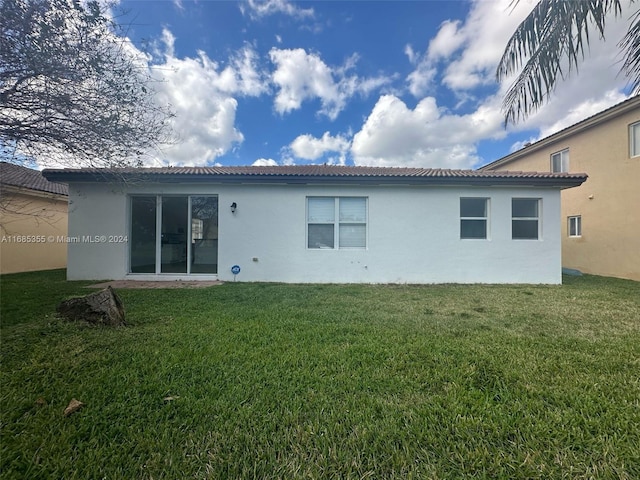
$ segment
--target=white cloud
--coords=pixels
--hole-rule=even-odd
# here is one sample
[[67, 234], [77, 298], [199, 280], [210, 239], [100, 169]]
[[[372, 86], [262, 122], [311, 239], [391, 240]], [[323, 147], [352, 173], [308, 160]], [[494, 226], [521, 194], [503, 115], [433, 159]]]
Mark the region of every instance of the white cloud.
[[221, 70], [217, 62], [211, 60], [204, 52], [200, 52], [197, 58], [176, 58], [174, 46], [175, 38], [169, 30], [165, 29], [162, 36], [163, 42], [162, 61], [150, 66], [153, 75], [160, 80], [155, 86], [160, 104], [169, 104], [176, 114], [171, 123], [178, 139], [176, 144], [163, 149], [166, 163], [174, 165], [203, 165], [211, 163], [214, 159], [228, 152], [244, 140], [244, 136], [235, 126], [236, 113], [238, 102], [235, 96], [258, 96], [265, 92], [268, 87], [257, 67], [257, 55], [248, 45], [233, 56], [226, 67]]
[[[432, 69], [436, 66], [442, 68], [442, 84], [457, 92], [468, 91], [480, 86], [495, 84], [495, 72], [507, 42], [518, 26], [531, 11], [537, 2], [530, 0], [515, 3], [510, 0], [501, 0], [491, 1], [475, 0], [466, 19], [462, 22], [449, 20], [442, 23], [437, 34], [429, 43], [426, 54], [418, 63], [415, 71], [408, 78], [411, 91], [419, 94], [424, 91], [424, 87], [418, 88], [421, 82], [425, 84], [433, 80]], [[631, 15], [631, 7], [625, 4], [621, 15], [616, 19], [610, 15], [605, 32], [606, 42], [601, 42], [596, 32], [592, 31], [590, 49], [583, 64], [598, 62], [598, 69], [610, 69], [618, 51], [617, 44], [627, 30]], [[598, 53], [603, 47], [607, 52], [606, 56], [598, 58]]]
[[438, 32], [434, 38], [430, 41], [427, 52], [427, 57], [432, 61], [444, 58], [444, 59], [448, 58], [461, 47], [465, 40], [459, 29], [460, 27], [460, 20], [447, 20], [442, 23]]
[[529, 138], [522, 140], [517, 141], [511, 145], [511, 146], [508, 153], [512, 153], [516, 151], [526, 147], [533, 143], [537, 140], [535, 137], [529, 137]]
[[281, 14], [300, 19], [313, 18], [315, 14], [313, 8], [301, 8], [285, 0], [248, 0], [239, 4], [242, 15], [248, 14], [254, 21], [274, 14]]
[[156, 52], [158, 56], [166, 58], [171, 58], [175, 56], [175, 37], [169, 29], [163, 29], [161, 38], [162, 46], [158, 48], [157, 52]]
[[[514, 5], [510, 0], [502, 0], [489, 2], [475, 1], [469, 16], [462, 25], [456, 23], [454, 31], [446, 32], [445, 37], [455, 39], [456, 49], [461, 48], [460, 54], [447, 67], [443, 80], [446, 85], [455, 90], [464, 90], [495, 82], [495, 70], [509, 39], [519, 24], [528, 14], [535, 5], [531, 2], [521, 2]], [[453, 52], [448, 52], [436, 44], [434, 50], [429, 52], [442, 58], [449, 58]], [[451, 25], [444, 25], [445, 30]]]
[[437, 69], [429, 62], [420, 62], [415, 70], [407, 76], [407, 80], [409, 84], [409, 90], [417, 99], [427, 94], [432, 87], [434, 78], [436, 77]]
[[270, 159], [260, 158], [253, 162], [252, 166], [277, 166], [278, 164], [276, 160]]
[[[443, 110], [437, 116], [435, 107], [426, 108], [424, 98], [413, 111], [397, 98], [381, 98], [353, 142], [354, 161], [362, 163], [404, 165], [417, 163], [427, 166], [469, 166], [478, 160], [476, 146], [479, 141], [500, 137], [527, 130], [528, 141], [543, 138], [626, 99], [623, 89], [628, 82], [619, 74], [620, 62], [618, 42], [627, 30], [630, 19], [629, 6], [625, 4], [622, 14], [616, 19], [612, 15], [608, 20], [604, 43], [593, 33], [589, 50], [585, 50], [585, 59], [567, 79], [559, 81], [549, 101], [525, 120], [504, 130], [501, 101], [513, 79], [507, 79], [499, 85], [495, 79], [496, 68], [509, 38], [537, 2], [530, 0], [521, 2], [512, 10], [511, 0], [487, 1], [475, 0], [466, 19], [462, 21], [447, 21], [442, 23], [438, 32], [430, 41], [424, 55], [417, 54], [411, 46], [405, 47], [405, 53], [416, 67], [406, 79], [410, 92], [419, 100], [442, 84], [453, 91], [460, 101], [453, 109], [465, 108], [466, 114], [457, 116]], [[495, 93], [488, 97], [480, 88], [495, 87]], [[468, 138], [460, 138], [457, 132], [465, 132]], [[425, 116], [425, 111], [431, 112], [432, 117]], [[530, 131], [537, 131], [539, 135], [531, 135]], [[486, 163], [496, 158], [482, 159]], [[525, 142], [516, 142], [515, 148]]]
[[484, 1], [476, 0], [472, 5], [468, 17], [462, 22], [458, 20], [448, 20], [442, 23], [436, 36], [430, 40], [426, 53], [417, 64], [415, 71], [408, 76], [409, 90], [417, 97], [423, 95], [433, 83], [436, 75], [436, 66], [443, 68], [441, 83], [453, 90], [465, 90], [492, 83], [495, 79], [495, 69], [507, 42], [516, 27], [525, 17], [533, 6], [531, 0], [519, 2], [514, 7], [511, 0]]
[[231, 59], [230, 64], [220, 75], [221, 82], [218, 88], [232, 94], [239, 93], [249, 96], [258, 96], [264, 93], [268, 90], [268, 83], [258, 69], [258, 58], [257, 53], [251, 48], [246, 46]]
[[338, 153], [337, 157], [332, 158], [332, 163], [337, 163], [344, 164], [346, 161], [346, 155], [350, 146], [350, 141], [342, 135], [332, 136], [326, 131], [320, 139], [308, 134], [298, 136], [289, 146], [290, 152], [296, 157], [305, 160], [317, 160], [332, 152]]
[[274, 48], [269, 53], [271, 60], [276, 66], [276, 70], [273, 74], [272, 80], [280, 89], [275, 98], [275, 110], [282, 114], [300, 108], [303, 101], [312, 98], [321, 98], [324, 112], [328, 115], [332, 111], [334, 118], [342, 107], [338, 93], [338, 89], [333, 79], [331, 70], [316, 54], [307, 54], [304, 49], [284, 50]]
[[[542, 138], [623, 100], [622, 88], [626, 82], [619, 72], [617, 42], [626, 29], [626, 21], [609, 21], [605, 43], [593, 36], [590, 50], [578, 73], [559, 83], [550, 102], [523, 122], [504, 131], [500, 101], [509, 84], [495, 85], [495, 69], [508, 38], [533, 4], [523, 0], [515, 11], [509, 15], [509, 0], [487, 2], [478, 0], [472, 4], [467, 20], [444, 22], [422, 55], [411, 45], [406, 45], [404, 53], [416, 69], [407, 77], [409, 91], [420, 101], [412, 108], [395, 95], [381, 95], [357, 134], [330, 135], [327, 131], [319, 138], [308, 134], [299, 136], [283, 149], [280, 163], [289, 164], [296, 160], [344, 163], [349, 155], [356, 164], [458, 168], [469, 168], [496, 158], [479, 159], [477, 142], [520, 131], [537, 131]], [[173, 123], [181, 143], [166, 150], [166, 162], [176, 165], [200, 165], [209, 163], [243, 143], [244, 137], [235, 124], [238, 98], [274, 92], [274, 110], [282, 115], [301, 108], [307, 102], [318, 101], [318, 113], [334, 121], [355, 95], [366, 96], [391, 84], [393, 76], [362, 77], [355, 74], [359, 56], [354, 54], [337, 66], [327, 65], [319, 54], [300, 49], [272, 48], [268, 55], [274, 67], [270, 77], [265, 76], [254, 47], [248, 45], [234, 54], [222, 65], [200, 52], [196, 58], [177, 58], [174, 50], [175, 37], [166, 28], [163, 32], [163, 44], [156, 54], [154, 69], [164, 80], [157, 85], [160, 101], [172, 104], [177, 116]], [[461, 115], [442, 108], [430, 94], [439, 80], [462, 100], [453, 111], [464, 105], [467, 112]], [[288, 2], [248, 2], [243, 8], [254, 8], [267, 14], [286, 13]], [[476, 88], [493, 83], [497, 93], [478, 102]], [[259, 158], [254, 164], [278, 164], [271, 158]]]
[[276, 66], [272, 79], [278, 90], [275, 100], [275, 108], [278, 113], [283, 114], [299, 109], [304, 101], [315, 99], [319, 99], [321, 103], [320, 113], [334, 120], [344, 108], [348, 99], [358, 93], [365, 96], [374, 90], [389, 83], [392, 79], [383, 76], [363, 78], [348, 73], [354, 66], [357, 61], [356, 55], [349, 58], [343, 66], [333, 69], [324, 63], [320, 56], [314, 53], [308, 53], [303, 49], [282, 49], [272, 48], [269, 53], [271, 60]]
[[[479, 158], [477, 147], [480, 141], [505, 138], [508, 133], [533, 130], [539, 132], [537, 137], [529, 134], [527, 140], [513, 145], [511, 151], [520, 147], [527, 141], [532, 142], [561, 130], [626, 99], [625, 95], [616, 89], [597, 95], [585, 92], [583, 97], [576, 85], [565, 85], [566, 93], [556, 102], [552, 102], [521, 124], [504, 129], [500, 95], [489, 96], [469, 114], [455, 114], [448, 110], [439, 108], [434, 97], [425, 97], [412, 110], [399, 98], [392, 95], [381, 96], [361, 128], [353, 137], [350, 153], [356, 165], [429, 167], [434, 168], [473, 168], [498, 158]], [[578, 91], [578, 100], [570, 95], [572, 89]]]
[[398, 96], [385, 95], [380, 98], [359, 132], [353, 138], [351, 151], [355, 165], [400, 166], [454, 168], [470, 168], [479, 161], [475, 144], [483, 138], [498, 138], [504, 135], [500, 128], [501, 119], [498, 109], [491, 105], [483, 106], [473, 113], [465, 115], [454, 115], [438, 107], [434, 97], [423, 98], [412, 111]]
[[419, 54], [417, 54], [413, 48], [413, 46], [409, 44], [408, 43], [405, 47], [404, 53], [408, 58], [411, 64], [416, 64], [419, 58]]

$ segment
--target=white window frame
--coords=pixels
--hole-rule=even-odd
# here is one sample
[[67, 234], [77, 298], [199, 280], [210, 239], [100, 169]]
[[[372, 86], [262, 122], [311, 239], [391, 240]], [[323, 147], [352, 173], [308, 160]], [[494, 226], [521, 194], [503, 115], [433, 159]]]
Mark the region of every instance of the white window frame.
[[[460, 209], [462, 208], [462, 200], [483, 200], [485, 207], [485, 215], [481, 217], [476, 217], [462, 216], [462, 212], [460, 211], [460, 240], [489, 240], [489, 231], [490, 224], [489, 220], [490, 204], [490, 198], [484, 197], [460, 197]], [[463, 236], [462, 227], [464, 221], [485, 221], [485, 233], [484, 237], [467, 237]]]
[[[537, 241], [542, 240], [542, 198], [522, 197], [513, 197], [512, 200], [512, 240], [521, 241], [521, 240], [528, 241]], [[537, 201], [537, 217], [518, 217], [514, 216], [513, 211], [513, 200], [522, 200]], [[522, 222], [526, 221], [530, 222], [537, 221], [537, 234], [536, 238], [530, 237], [514, 237], [513, 223], [517, 221], [518, 222]]]
[[636, 134], [636, 129], [640, 130], [640, 122], [636, 122], [629, 125], [629, 148], [630, 148], [629, 152], [630, 158], [640, 157], [640, 142], [636, 142], [635, 138]]
[[578, 238], [582, 236], [582, 226], [581, 215], [577, 215], [568, 217], [567, 232], [570, 238]]
[[[368, 246], [368, 197], [362, 196], [308, 196], [306, 199], [306, 230], [305, 241], [307, 250], [366, 250]], [[309, 200], [318, 198], [325, 199], [333, 199], [334, 203], [334, 217], [333, 222], [309, 222]], [[344, 221], [340, 221], [340, 202], [344, 199], [360, 199], [365, 201], [365, 217], [364, 221], [352, 221], [354, 220]], [[309, 225], [319, 225], [321, 224], [333, 225], [333, 247], [315, 247], [309, 246]], [[357, 225], [364, 226], [364, 246], [346, 247], [340, 245], [340, 226], [345, 226], [348, 225]]]
[[[551, 154], [550, 158], [551, 168], [551, 173], [564, 173], [569, 172], [569, 147], [560, 151]], [[559, 160], [559, 169], [554, 168], [556, 167], [555, 163], [556, 159]]]

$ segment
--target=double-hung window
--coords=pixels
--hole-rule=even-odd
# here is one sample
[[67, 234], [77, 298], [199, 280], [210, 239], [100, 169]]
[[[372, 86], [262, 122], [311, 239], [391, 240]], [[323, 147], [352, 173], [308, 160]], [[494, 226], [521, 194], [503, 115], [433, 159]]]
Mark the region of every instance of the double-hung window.
[[568, 216], [568, 237], [581, 237], [582, 233], [581, 216]]
[[566, 149], [559, 152], [553, 153], [551, 156], [551, 173], [558, 173], [569, 172], [569, 149]]
[[366, 248], [367, 226], [367, 197], [307, 197], [307, 248], [312, 249], [326, 249], [347, 248], [362, 249]]
[[540, 238], [540, 209], [541, 199], [535, 198], [512, 198], [512, 239], [529, 239], [536, 240]]
[[460, 198], [460, 239], [488, 239], [488, 211], [489, 199], [485, 198]]
[[640, 156], [640, 122], [637, 122], [629, 126], [630, 146], [630, 157], [636, 157]]

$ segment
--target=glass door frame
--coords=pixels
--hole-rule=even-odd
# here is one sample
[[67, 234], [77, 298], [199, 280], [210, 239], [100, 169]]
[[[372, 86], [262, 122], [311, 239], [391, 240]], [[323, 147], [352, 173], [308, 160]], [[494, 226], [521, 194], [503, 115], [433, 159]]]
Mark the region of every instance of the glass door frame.
[[[131, 238], [133, 222], [133, 202], [130, 200], [135, 197], [155, 197], [156, 201], [155, 217], [155, 268], [154, 272], [145, 273], [139, 272], [132, 272], [131, 261], [133, 244], [129, 243], [127, 263], [127, 275], [140, 276], [146, 275], [161, 276], [217, 276], [217, 267], [215, 273], [191, 273], [191, 260], [193, 252], [192, 243], [192, 197], [200, 197], [217, 198], [219, 202], [219, 194], [152, 194], [152, 193], [129, 194], [128, 205], [128, 226], [129, 238]], [[180, 273], [162, 272], [162, 200], [169, 197], [187, 197], [186, 248], [186, 273]], [[215, 214], [219, 216], [219, 209]]]

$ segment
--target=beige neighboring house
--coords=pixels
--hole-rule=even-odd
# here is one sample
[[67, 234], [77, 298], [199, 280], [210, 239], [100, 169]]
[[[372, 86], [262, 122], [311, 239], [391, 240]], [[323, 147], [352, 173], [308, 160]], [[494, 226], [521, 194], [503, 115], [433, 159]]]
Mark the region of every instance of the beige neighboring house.
[[640, 96], [635, 96], [595, 115], [485, 166], [480, 170], [543, 171], [581, 173], [588, 173], [588, 180], [579, 187], [562, 191], [562, 258], [564, 267], [578, 270], [585, 273], [640, 280]]
[[67, 260], [68, 190], [67, 185], [51, 182], [44, 178], [39, 171], [0, 161], [0, 274], [65, 268]]

